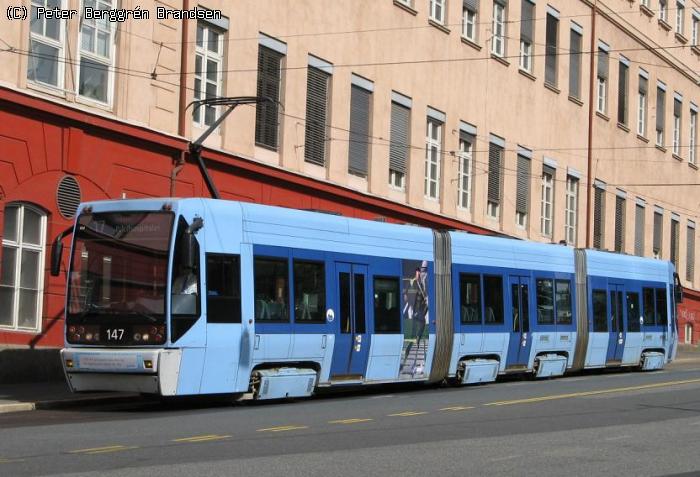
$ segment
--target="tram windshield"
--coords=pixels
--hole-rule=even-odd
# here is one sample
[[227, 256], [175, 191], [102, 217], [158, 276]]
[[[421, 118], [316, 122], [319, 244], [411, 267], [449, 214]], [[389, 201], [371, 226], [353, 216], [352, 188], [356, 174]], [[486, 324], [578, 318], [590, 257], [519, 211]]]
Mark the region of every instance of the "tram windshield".
[[[165, 322], [165, 307], [169, 248], [174, 216], [168, 212], [113, 212], [105, 213], [84, 214], [79, 217], [74, 238], [74, 247], [69, 275], [67, 325], [70, 330], [68, 338], [75, 335], [78, 341], [83, 341], [76, 330], [76, 326], [83, 330], [89, 324], [117, 326], [123, 335], [125, 325], [147, 325], [160, 330]], [[108, 326], [102, 333], [96, 329], [93, 335], [104, 336], [96, 342], [104, 341], [112, 331]]]

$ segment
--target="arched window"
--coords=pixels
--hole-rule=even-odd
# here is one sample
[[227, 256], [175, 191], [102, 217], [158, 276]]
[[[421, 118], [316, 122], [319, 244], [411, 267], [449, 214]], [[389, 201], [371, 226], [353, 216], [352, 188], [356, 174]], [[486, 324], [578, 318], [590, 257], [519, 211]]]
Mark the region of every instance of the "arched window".
[[42, 211], [28, 204], [13, 203], [6, 206], [4, 210], [4, 228], [2, 238], [2, 252], [0, 268], [0, 328], [19, 330], [39, 330], [41, 311], [44, 276], [46, 216]]

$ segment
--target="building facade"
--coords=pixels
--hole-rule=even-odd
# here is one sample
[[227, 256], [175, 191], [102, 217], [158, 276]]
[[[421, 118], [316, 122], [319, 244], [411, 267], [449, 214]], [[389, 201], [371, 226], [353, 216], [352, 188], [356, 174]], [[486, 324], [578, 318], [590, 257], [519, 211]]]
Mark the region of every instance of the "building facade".
[[[595, 248], [674, 261], [686, 292], [679, 323], [681, 340], [695, 343], [700, 333], [694, 322], [700, 305], [695, 233], [700, 209], [697, 117], [700, 100], [700, 2], [693, 0], [359, 0], [352, 2], [295, 0], [224, 1], [36, 0], [23, 2], [30, 18], [3, 22], [0, 41], [0, 225], [2, 231], [2, 280], [0, 284], [0, 347], [60, 347], [65, 280], [46, 273], [52, 239], [69, 226], [78, 201], [124, 197], [209, 195], [198, 169], [188, 160], [187, 149], [224, 111], [224, 106], [192, 106], [192, 101], [213, 97], [265, 96], [264, 104], [239, 106], [206, 140], [204, 154], [223, 198], [295, 207], [338, 211], [351, 216], [502, 234], [523, 239]], [[116, 9], [111, 18], [93, 18], [85, 9]], [[55, 6], [67, 12], [63, 20], [47, 18]], [[197, 13], [200, 19], [175, 19], [181, 10]]]

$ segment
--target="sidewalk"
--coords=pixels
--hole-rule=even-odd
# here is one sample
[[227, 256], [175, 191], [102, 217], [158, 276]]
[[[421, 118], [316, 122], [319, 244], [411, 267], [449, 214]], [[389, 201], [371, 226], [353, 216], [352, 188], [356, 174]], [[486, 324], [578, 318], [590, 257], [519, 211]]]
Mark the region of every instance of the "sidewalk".
[[[141, 399], [140, 395], [132, 393], [116, 393], [112, 392], [102, 393], [90, 393], [72, 394], [65, 382], [45, 382], [43, 383], [0, 384], [0, 413], [72, 407], [81, 404], [88, 404], [118, 402], [122, 402], [130, 400]], [[700, 347], [680, 344], [675, 363], [700, 362]]]

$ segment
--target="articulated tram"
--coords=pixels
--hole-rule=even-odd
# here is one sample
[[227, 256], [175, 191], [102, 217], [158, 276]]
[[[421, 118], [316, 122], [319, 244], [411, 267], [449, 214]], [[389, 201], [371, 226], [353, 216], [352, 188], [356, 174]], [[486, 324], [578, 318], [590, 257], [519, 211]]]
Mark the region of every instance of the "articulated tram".
[[[530, 373], [537, 377], [551, 377], [589, 368], [630, 367], [646, 370], [660, 369], [674, 358], [677, 343], [676, 306], [683, 293], [671, 262], [564, 246], [361, 220], [314, 212], [219, 200], [194, 198], [105, 201], [82, 204], [77, 215], [68, 266], [64, 348], [60, 354], [68, 382], [73, 391], [107, 390], [151, 393], [166, 396], [252, 392], [257, 400], [308, 396], [323, 387], [416, 381], [434, 383], [446, 380], [464, 384], [489, 382], [506, 373]], [[61, 247], [55, 247], [51, 271], [59, 272]]]

